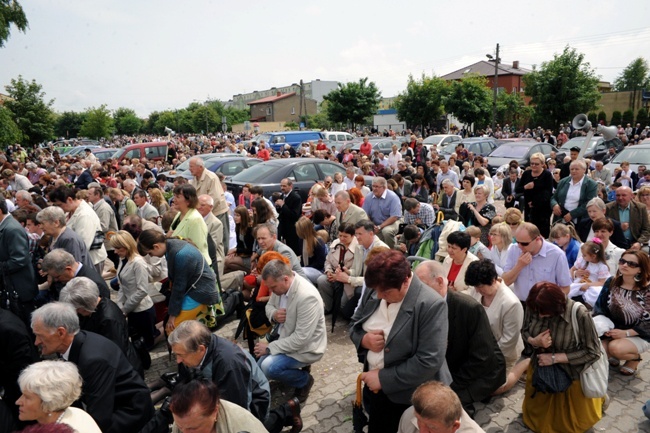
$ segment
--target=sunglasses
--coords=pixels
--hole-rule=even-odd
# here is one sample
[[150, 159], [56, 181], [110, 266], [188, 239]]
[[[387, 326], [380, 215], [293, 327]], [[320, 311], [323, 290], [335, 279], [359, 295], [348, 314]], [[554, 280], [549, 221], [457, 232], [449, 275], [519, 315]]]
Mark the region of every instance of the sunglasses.
[[622, 258], [617, 262], [622, 266], [622, 265], [626, 265], [629, 267], [633, 268], [637, 268], [641, 265], [639, 263], [626, 260]]
[[534, 239], [528, 242], [515, 241], [518, 242], [516, 243], [524, 247], [528, 246], [536, 240], [537, 239]]

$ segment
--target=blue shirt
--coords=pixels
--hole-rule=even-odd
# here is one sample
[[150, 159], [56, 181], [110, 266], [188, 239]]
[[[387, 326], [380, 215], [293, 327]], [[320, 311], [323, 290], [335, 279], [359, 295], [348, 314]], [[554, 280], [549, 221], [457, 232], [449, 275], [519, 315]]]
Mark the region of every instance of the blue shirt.
[[372, 193], [367, 195], [363, 205], [363, 209], [374, 224], [378, 226], [391, 217], [395, 217], [399, 219], [402, 215], [401, 204], [399, 197], [393, 192], [387, 189], [385, 189], [381, 197], [377, 197]]
[[630, 215], [630, 206], [628, 203], [628, 206], [624, 209], [619, 206], [618, 208], [619, 214], [619, 221], [621, 224], [626, 223], [628, 223], [628, 229], [623, 231], [626, 238], [631, 243], [633, 242], [631, 231], [629, 227]]

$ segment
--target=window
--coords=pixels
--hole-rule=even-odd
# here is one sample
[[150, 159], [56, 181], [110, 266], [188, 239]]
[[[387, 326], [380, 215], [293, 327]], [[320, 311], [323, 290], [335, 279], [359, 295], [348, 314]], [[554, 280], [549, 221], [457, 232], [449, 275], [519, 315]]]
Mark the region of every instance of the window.
[[221, 173], [226, 176], [233, 176], [239, 173], [245, 169], [243, 161], [230, 161], [232, 162], [227, 162], [221, 165], [221, 166], [217, 171]]
[[133, 149], [126, 154], [125, 157], [126, 158], [130, 159], [135, 158], [141, 158], [141, 154], [140, 149]]
[[341, 134], [339, 135], [337, 135], [336, 138], [337, 141], [345, 141], [345, 135]]
[[266, 112], [267, 115], [271, 115], [272, 113], [272, 107], [269, 103], [269, 105], [267, 105]]
[[319, 180], [319, 176], [315, 166], [312, 164], [304, 164], [296, 167], [293, 171], [293, 175], [294, 179], [298, 182], [305, 181], [314, 181]]
[[334, 163], [323, 163], [318, 165], [323, 174], [323, 179], [327, 176], [331, 176], [333, 177], [335, 173], [339, 172], [345, 176], [346, 173], [344, 168], [341, 166]]
[[295, 115], [295, 107], [292, 107], [291, 110], [291, 114], [294, 115]]

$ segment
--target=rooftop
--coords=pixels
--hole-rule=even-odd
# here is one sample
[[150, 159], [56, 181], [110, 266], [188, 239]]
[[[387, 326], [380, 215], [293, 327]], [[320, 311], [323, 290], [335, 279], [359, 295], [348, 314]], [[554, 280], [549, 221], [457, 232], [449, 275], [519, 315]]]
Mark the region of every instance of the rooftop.
[[278, 92], [278, 94], [276, 95], [267, 97], [253, 101], [246, 103], [249, 105], [265, 103], [270, 103], [296, 95], [296, 92], [287, 93], [283, 94]]
[[[483, 61], [478, 62], [445, 75], [441, 76], [442, 79], [447, 80], [456, 80], [464, 78], [467, 74], [476, 74], [487, 77], [493, 77], [495, 74], [495, 67], [493, 62]], [[512, 64], [506, 63], [499, 63], [497, 73], [499, 76], [504, 75], [525, 75], [533, 71], [519, 67], [519, 62], [515, 60]]]

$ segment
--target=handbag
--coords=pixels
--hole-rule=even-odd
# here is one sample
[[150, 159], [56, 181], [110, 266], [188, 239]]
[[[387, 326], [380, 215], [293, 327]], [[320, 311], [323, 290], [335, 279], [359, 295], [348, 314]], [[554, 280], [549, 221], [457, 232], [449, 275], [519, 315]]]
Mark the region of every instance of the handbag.
[[570, 387], [572, 380], [565, 370], [557, 364], [553, 364], [548, 366], [537, 366], [534, 370], [532, 380], [532, 384], [535, 389], [535, 393], [532, 394], [533, 399], [537, 391], [551, 394], [556, 393], [561, 393], [565, 391]]
[[[606, 353], [601, 343], [600, 348], [601, 353], [599, 358], [591, 364], [585, 367], [580, 374], [580, 380], [583, 393], [587, 398], [604, 398], [607, 392], [609, 367]], [[575, 337], [579, 343], [578, 330], [577, 311], [581, 304], [575, 302], [572, 308], [572, 324]]]

